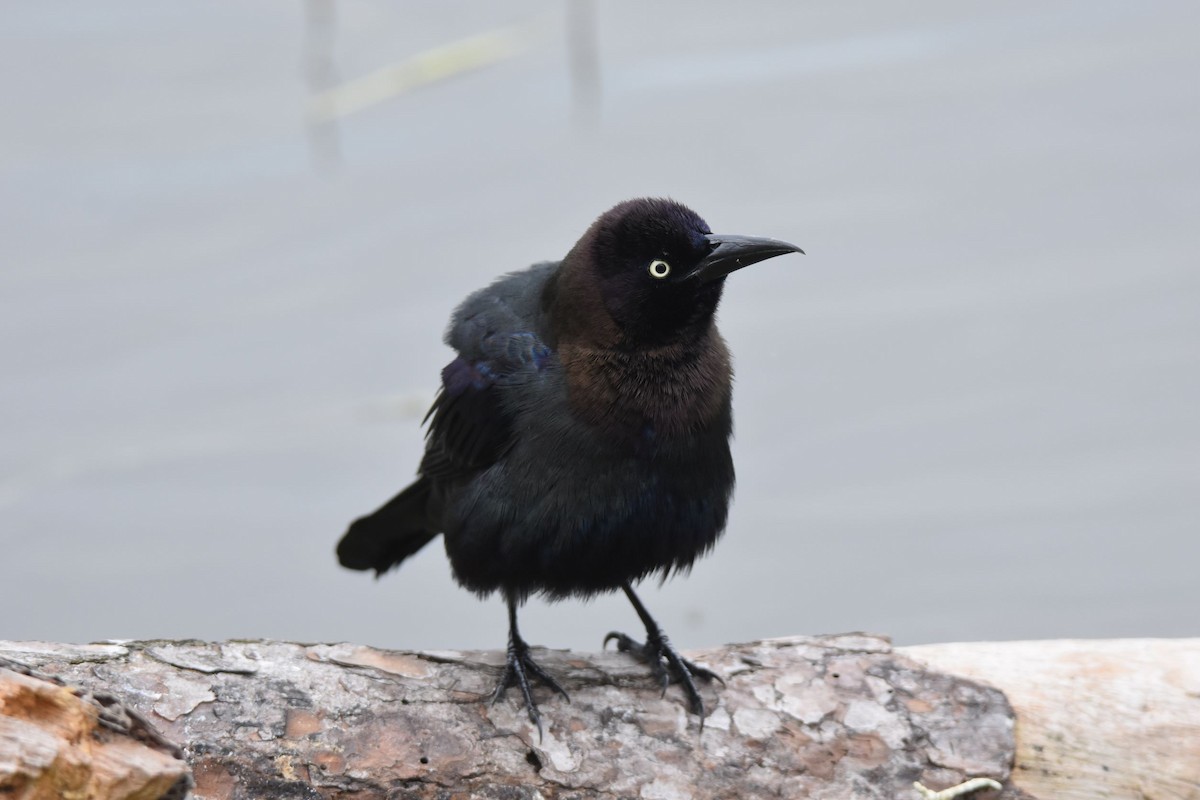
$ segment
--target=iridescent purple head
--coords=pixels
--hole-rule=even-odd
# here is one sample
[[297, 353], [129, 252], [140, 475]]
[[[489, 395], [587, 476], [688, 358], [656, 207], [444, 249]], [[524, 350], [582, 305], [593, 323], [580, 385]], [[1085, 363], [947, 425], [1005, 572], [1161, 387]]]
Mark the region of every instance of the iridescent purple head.
[[[758, 237], [715, 235], [698, 213], [670, 199], [639, 198], [620, 203], [599, 217], [570, 252], [563, 266], [569, 291], [595, 294], [617, 329], [622, 347], [653, 347], [691, 338], [707, 329], [721, 297], [725, 277], [733, 271], [784, 253], [804, 251], [789, 243]], [[582, 305], [573, 301], [570, 305], [578, 309]]]

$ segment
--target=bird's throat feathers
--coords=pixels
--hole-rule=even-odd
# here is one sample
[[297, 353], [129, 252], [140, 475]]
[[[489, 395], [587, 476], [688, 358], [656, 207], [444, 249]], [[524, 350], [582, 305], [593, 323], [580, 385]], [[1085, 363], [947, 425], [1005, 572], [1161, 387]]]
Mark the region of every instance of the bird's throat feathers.
[[566, 341], [560, 344], [558, 353], [566, 378], [569, 402], [580, 417], [619, 436], [631, 434], [669, 437], [702, 431], [714, 424], [727, 425], [732, 387], [732, 371], [729, 350], [716, 329], [711, 329], [702, 347], [675, 344], [647, 350], [619, 350]]

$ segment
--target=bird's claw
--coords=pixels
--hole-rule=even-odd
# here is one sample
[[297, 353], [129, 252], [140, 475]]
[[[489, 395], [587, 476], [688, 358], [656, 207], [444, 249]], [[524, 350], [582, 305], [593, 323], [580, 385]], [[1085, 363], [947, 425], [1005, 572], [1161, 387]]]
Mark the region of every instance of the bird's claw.
[[672, 680], [680, 684], [687, 697], [690, 711], [698, 716], [702, 729], [705, 716], [704, 704], [693, 679], [698, 678], [708, 681], [715, 680], [724, 685], [724, 681], [718, 674], [680, 656], [670, 643], [665, 635], [649, 636], [646, 643], [639, 642], [621, 632], [610, 632], [604, 639], [605, 647], [611, 641], [615, 641], [620, 652], [630, 653], [649, 666], [655, 678], [659, 681], [664, 696]]
[[565, 690], [553, 677], [534, 661], [524, 641], [518, 641], [508, 647], [505, 669], [492, 695], [491, 704], [495, 705], [510, 687], [516, 686], [520, 688], [529, 718], [538, 729], [539, 741], [545, 737], [538, 707], [534, 700], [527, 675], [531, 675], [541, 681], [570, 702], [569, 696]]

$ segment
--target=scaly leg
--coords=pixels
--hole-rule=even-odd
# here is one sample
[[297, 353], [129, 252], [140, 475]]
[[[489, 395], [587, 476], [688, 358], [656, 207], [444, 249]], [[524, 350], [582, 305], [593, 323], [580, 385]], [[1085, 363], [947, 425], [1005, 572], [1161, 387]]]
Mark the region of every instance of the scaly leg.
[[704, 705], [693, 679], [715, 680], [724, 683], [720, 676], [708, 669], [697, 665], [681, 657], [673, 647], [628, 583], [624, 583], [622, 587], [646, 628], [646, 643], [639, 643], [624, 633], [610, 632], [604, 639], [605, 644], [614, 639], [620, 651], [630, 653], [648, 664], [661, 685], [664, 696], [672, 679], [681, 684], [688, 699], [690, 710], [698, 716], [702, 728], [705, 715]]
[[509, 615], [509, 630], [506, 665], [503, 673], [492, 696], [493, 705], [514, 685], [520, 688], [530, 720], [538, 727], [540, 741], [543, 737], [543, 729], [538, 708], [533, 699], [527, 674], [537, 678], [570, 701], [566, 692], [556, 680], [533, 660], [528, 645], [520, 636], [517, 624], [517, 602], [514, 596], [510, 595], [506, 597]]

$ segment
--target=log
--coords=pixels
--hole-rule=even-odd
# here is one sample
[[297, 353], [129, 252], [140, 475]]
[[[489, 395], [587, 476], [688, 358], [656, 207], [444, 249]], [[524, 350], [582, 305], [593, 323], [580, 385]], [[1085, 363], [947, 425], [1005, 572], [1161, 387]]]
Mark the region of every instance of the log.
[[513, 693], [493, 706], [483, 701], [501, 673], [502, 652], [387, 652], [354, 645], [307, 645], [269, 641], [198, 642], [156, 641], [87, 645], [0, 643], [0, 654], [79, 686], [113, 693], [156, 724], [165, 737], [181, 745], [193, 770], [197, 796], [205, 798], [574, 798], [701, 798], [812, 797], [914, 798], [914, 780], [936, 789], [979, 775], [1003, 782], [1000, 798], [1022, 797], [1008, 782], [1013, 758], [1012, 711], [1001, 692], [924, 668], [893, 651], [885, 639], [863, 635], [772, 640], [692, 653], [693, 658], [724, 674], [727, 684], [702, 690], [710, 712], [702, 731], [673, 688], [664, 698], [643, 666], [623, 653], [580, 654], [539, 650], [536, 657], [573, 695], [569, 705], [540, 687], [536, 690], [546, 725], [541, 739]]
[[[131, 718], [146, 718], [167, 740], [178, 742], [193, 772], [197, 798], [513, 798], [743, 798], [776, 797], [919, 799], [914, 782], [939, 790], [977, 777], [997, 780], [1001, 788], [974, 793], [977, 798], [1200, 798], [1200, 640], [1148, 642], [1055, 642], [945, 645], [894, 649], [880, 637], [853, 634], [827, 637], [791, 637], [694, 652], [688, 655], [725, 676], [728, 685], [702, 688], [709, 715], [702, 730], [674, 687], [663, 698], [644, 667], [621, 653], [580, 654], [537, 649], [538, 661], [565, 683], [571, 704], [537, 687], [546, 727], [542, 740], [512, 693], [494, 706], [484, 701], [504, 662], [498, 652], [393, 652], [359, 646], [254, 641], [147, 641], [78, 645], [0, 642], [0, 656], [60, 678], [80, 692], [122, 698]], [[31, 676], [0, 669], [0, 726], [23, 721], [24, 707], [4, 701], [7, 682]], [[0, 734], [0, 797], [4, 797], [11, 754], [30, 740]], [[117, 790], [79, 797], [164, 798], [171, 789]], [[74, 773], [113, 771], [116, 761], [74, 758]], [[54, 780], [54, 760], [40, 759], [45, 774], [24, 779]]]

